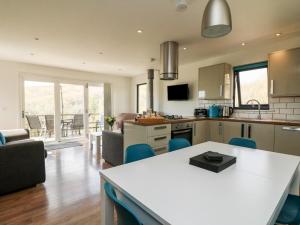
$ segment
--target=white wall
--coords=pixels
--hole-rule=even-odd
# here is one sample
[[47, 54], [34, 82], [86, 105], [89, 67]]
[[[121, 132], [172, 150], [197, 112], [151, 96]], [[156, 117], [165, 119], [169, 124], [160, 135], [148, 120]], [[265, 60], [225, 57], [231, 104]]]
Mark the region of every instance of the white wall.
[[[179, 66], [179, 79], [175, 81], [160, 81], [159, 102], [159, 111], [169, 114], [177, 114], [185, 116], [189, 116], [193, 115], [194, 108], [198, 106], [199, 103], [197, 98], [198, 74], [198, 69], [201, 67], [225, 62], [230, 64], [234, 66], [252, 63], [267, 60], [268, 53], [280, 50], [285, 49], [300, 47], [300, 37], [295, 37], [288, 39], [281, 39], [271, 44], [264, 44], [250, 45], [243, 47], [242, 46], [240, 51], [202, 60], [192, 63]], [[167, 85], [180, 84], [181, 83], [188, 83], [191, 89], [190, 94], [190, 100], [188, 101], [177, 102], [167, 101]], [[134, 86], [136, 80], [146, 80], [145, 74], [133, 79], [132, 86]], [[135, 97], [133, 92], [133, 99], [135, 102]]]
[[84, 81], [85, 80], [106, 83], [110, 83], [112, 87], [112, 111], [114, 115], [123, 112], [131, 112], [131, 78], [86, 72], [59, 68], [14, 62], [4, 61], [0, 61], [0, 129], [10, 129], [19, 127], [20, 113], [20, 94], [21, 96], [19, 75], [24, 73], [28, 74], [32, 74], [40, 76], [54, 77], [64, 79], [71, 79]]

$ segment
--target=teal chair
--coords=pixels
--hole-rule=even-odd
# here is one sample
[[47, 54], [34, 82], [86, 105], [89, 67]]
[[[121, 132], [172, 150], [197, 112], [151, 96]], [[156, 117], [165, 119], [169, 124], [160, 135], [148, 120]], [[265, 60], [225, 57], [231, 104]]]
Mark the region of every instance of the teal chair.
[[288, 195], [287, 199], [277, 219], [276, 223], [282, 224], [286, 224], [290, 225], [294, 224], [295, 225], [300, 225], [300, 197], [298, 196], [292, 195]]
[[245, 147], [249, 148], [256, 149], [256, 142], [253, 140], [245, 138], [232, 138], [229, 142], [228, 144], [238, 146]]
[[169, 141], [169, 152], [170, 152], [184, 148], [189, 147], [191, 146], [190, 142], [187, 139], [183, 138], [174, 138]]
[[136, 144], [127, 147], [125, 155], [125, 163], [129, 163], [144, 159], [155, 156], [155, 153], [153, 149], [147, 144]]
[[111, 199], [114, 204], [117, 213], [117, 217], [118, 225], [143, 225], [129, 207], [117, 198], [116, 193], [112, 185], [107, 182], [105, 182], [104, 187], [106, 195]]

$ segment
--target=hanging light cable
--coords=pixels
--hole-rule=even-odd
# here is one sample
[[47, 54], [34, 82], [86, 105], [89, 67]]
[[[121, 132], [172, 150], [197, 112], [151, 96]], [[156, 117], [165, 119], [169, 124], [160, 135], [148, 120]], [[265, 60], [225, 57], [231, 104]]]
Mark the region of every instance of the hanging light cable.
[[232, 28], [232, 25], [231, 14], [229, 6], [226, 0], [209, 0], [204, 12], [202, 22], [202, 36], [204, 37], [211, 38], [215, 38], [224, 36], [231, 32]]

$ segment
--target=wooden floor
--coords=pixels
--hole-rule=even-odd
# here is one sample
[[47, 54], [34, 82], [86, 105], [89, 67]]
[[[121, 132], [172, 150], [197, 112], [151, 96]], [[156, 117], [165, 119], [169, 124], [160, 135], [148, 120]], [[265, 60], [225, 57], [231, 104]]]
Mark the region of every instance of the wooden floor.
[[100, 154], [87, 148], [88, 144], [84, 144], [84, 147], [78, 147], [51, 151], [46, 160], [46, 182], [33, 188], [0, 197], [0, 225], [40, 225], [44, 224], [51, 225], [99, 225], [101, 216], [100, 207], [100, 182], [99, 169], [110, 167], [101, 160]]

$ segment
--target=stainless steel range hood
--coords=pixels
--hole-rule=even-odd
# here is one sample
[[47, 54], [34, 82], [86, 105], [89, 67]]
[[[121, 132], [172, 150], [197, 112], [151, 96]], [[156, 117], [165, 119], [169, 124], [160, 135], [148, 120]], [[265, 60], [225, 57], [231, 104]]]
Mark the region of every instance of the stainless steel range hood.
[[160, 79], [163, 80], [174, 80], [178, 79], [178, 43], [173, 41], [169, 41], [162, 43], [160, 46]]

